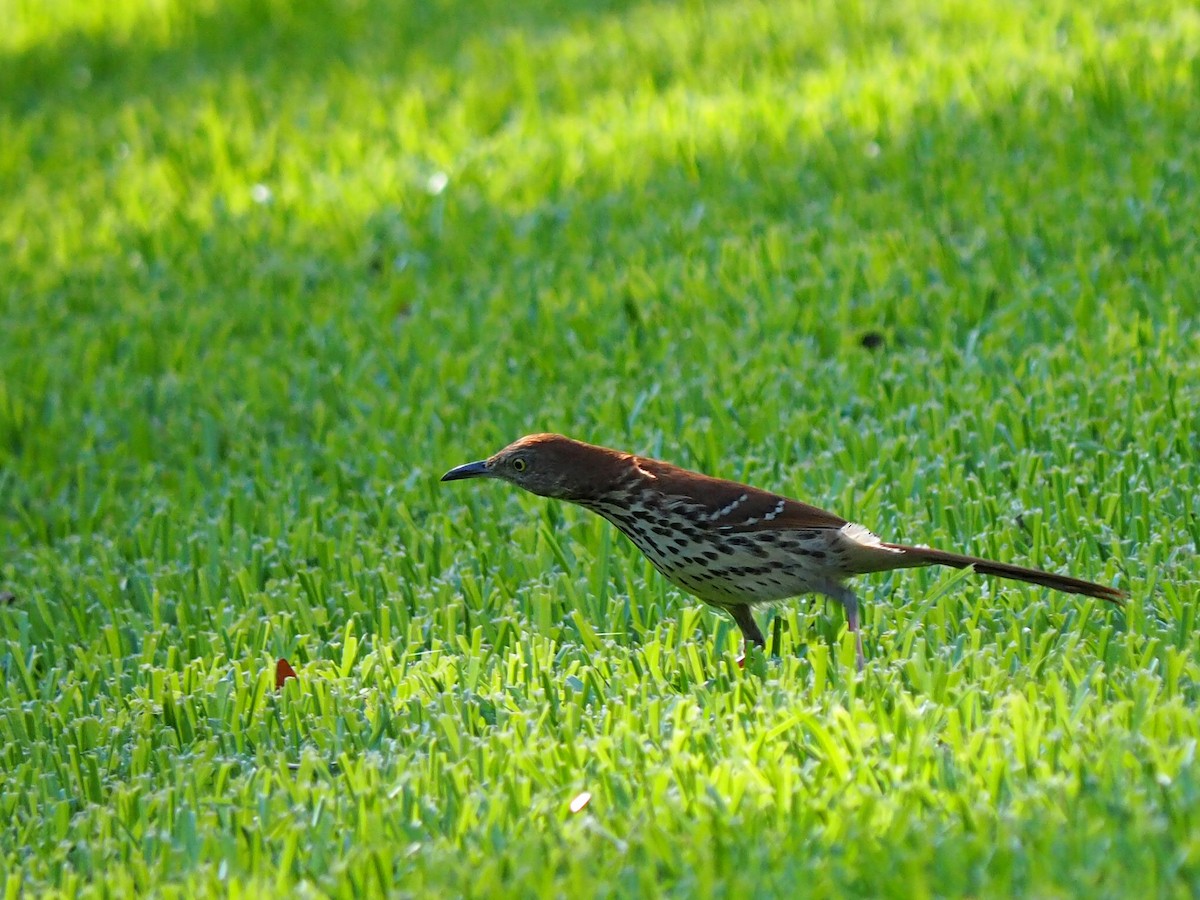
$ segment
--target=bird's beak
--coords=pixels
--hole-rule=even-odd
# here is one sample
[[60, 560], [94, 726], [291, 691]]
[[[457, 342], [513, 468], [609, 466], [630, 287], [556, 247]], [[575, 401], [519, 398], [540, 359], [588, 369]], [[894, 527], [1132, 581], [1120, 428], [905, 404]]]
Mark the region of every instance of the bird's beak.
[[461, 465], [452, 469], [443, 475], [440, 480], [444, 482], [479, 477], [486, 477], [491, 474], [487, 466], [486, 461], [478, 461]]

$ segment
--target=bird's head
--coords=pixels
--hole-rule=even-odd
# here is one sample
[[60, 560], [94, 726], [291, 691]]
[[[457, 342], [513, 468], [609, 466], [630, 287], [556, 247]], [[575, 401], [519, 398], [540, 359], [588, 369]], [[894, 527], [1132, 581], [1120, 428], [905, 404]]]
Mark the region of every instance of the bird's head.
[[554, 434], [537, 434], [523, 437], [486, 459], [462, 465], [448, 471], [440, 480], [447, 481], [484, 477], [501, 479], [537, 495], [576, 502], [586, 500], [612, 482], [623, 454]]

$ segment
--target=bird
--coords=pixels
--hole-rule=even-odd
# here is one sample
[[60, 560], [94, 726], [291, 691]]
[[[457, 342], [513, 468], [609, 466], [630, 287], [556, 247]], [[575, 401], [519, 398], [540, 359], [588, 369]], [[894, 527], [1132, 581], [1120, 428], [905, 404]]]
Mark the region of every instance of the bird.
[[627, 536], [668, 581], [731, 617], [742, 633], [744, 645], [766, 646], [752, 609], [795, 596], [814, 593], [836, 600], [845, 611], [848, 631], [854, 635], [857, 670], [864, 669], [864, 656], [857, 594], [844, 582], [853, 576], [898, 569], [932, 566], [971, 568], [982, 574], [1025, 582], [1122, 605], [1126, 593], [1118, 589], [1068, 576], [928, 547], [885, 542], [867, 528], [812, 505], [751, 486], [690, 471], [673, 464], [578, 441], [558, 434], [540, 433], [523, 437], [485, 459], [458, 466], [443, 474], [442, 482], [476, 478], [501, 479], [538, 496], [570, 502], [601, 515]]

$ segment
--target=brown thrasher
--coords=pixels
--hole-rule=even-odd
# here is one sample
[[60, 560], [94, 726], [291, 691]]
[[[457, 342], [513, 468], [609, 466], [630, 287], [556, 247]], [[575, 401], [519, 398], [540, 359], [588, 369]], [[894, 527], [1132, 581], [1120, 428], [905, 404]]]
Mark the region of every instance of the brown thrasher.
[[721, 480], [656, 461], [551, 434], [535, 434], [520, 439], [489, 458], [452, 469], [441, 478], [442, 482], [478, 477], [500, 478], [538, 495], [572, 502], [598, 513], [624, 532], [670, 582], [731, 615], [748, 641], [765, 647], [765, 640], [752, 615], [752, 607], [811, 592], [827, 595], [844, 606], [849, 630], [855, 635], [858, 669], [864, 662], [856, 596], [843, 582], [852, 575], [937, 564], [975, 571], [1120, 603], [1125, 594], [1116, 589], [1067, 576], [934, 549], [883, 542], [868, 529], [810, 505], [732, 481]]

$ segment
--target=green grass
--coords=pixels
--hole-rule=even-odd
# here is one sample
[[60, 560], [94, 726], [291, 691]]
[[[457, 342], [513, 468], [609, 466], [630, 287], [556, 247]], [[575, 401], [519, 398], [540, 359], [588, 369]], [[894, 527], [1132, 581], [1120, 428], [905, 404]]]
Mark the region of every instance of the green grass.
[[[0, 588], [16, 596], [0, 610], [0, 877], [5, 895], [164, 893], [281, 896], [625, 895], [1194, 896], [1200, 889], [1200, 625], [1196, 617], [1200, 531], [1200, 16], [1189, 3], [731, 2], [460, 3], [0, 0]], [[773, 611], [781, 656], [736, 669], [737, 629], [661, 580], [627, 542], [594, 516], [491, 485], [439, 485], [440, 473], [534, 430], [555, 430], [773, 488], [835, 510], [885, 535], [1062, 570], [1131, 590], [1127, 611], [1030, 587], [929, 570], [861, 579], [870, 665], [859, 678], [840, 611], [800, 599]], [[276, 693], [273, 662], [283, 655], [300, 675]]]

